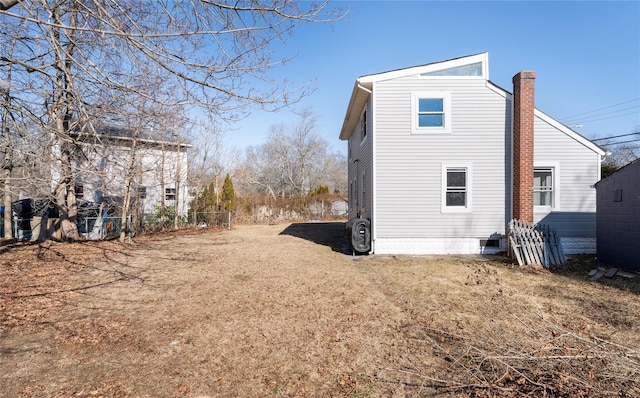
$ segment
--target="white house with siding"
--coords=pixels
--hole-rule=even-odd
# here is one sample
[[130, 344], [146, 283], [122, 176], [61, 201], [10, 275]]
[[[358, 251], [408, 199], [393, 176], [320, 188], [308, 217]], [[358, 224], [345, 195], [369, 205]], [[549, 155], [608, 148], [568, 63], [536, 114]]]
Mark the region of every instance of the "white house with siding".
[[[80, 161], [75, 161], [76, 176], [75, 187], [77, 199], [91, 202], [100, 203], [107, 198], [122, 200], [125, 190], [127, 172], [132, 174], [133, 182], [132, 187], [133, 201], [140, 214], [153, 214], [160, 205], [175, 208], [178, 215], [186, 216], [190, 199], [187, 183], [188, 163], [188, 150], [192, 145], [176, 137], [167, 138], [157, 137], [151, 132], [144, 131], [134, 138], [131, 130], [119, 128], [101, 128], [98, 134], [89, 134], [77, 133], [73, 136], [78, 147], [83, 154]], [[59, 178], [54, 169], [53, 183]]]
[[600, 166], [604, 151], [593, 143], [534, 107], [534, 90], [535, 72], [524, 71], [514, 76], [514, 92], [511, 93], [489, 81], [488, 53], [483, 53], [450, 60], [359, 77], [355, 82], [339, 139], [348, 141], [349, 217], [360, 217], [371, 220], [371, 252], [382, 254], [448, 254], [493, 253], [506, 250], [506, 226], [511, 218], [548, 224], [557, 230], [566, 253], [595, 252], [596, 232], [596, 193], [593, 186], [600, 178]]

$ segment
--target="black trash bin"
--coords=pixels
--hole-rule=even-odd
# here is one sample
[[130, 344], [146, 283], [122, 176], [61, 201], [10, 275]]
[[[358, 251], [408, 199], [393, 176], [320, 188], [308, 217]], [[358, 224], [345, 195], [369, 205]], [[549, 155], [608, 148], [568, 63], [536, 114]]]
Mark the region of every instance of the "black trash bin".
[[348, 229], [351, 246], [353, 252], [361, 254], [370, 252], [371, 248], [371, 232], [369, 220], [361, 218], [352, 218], [348, 224]]

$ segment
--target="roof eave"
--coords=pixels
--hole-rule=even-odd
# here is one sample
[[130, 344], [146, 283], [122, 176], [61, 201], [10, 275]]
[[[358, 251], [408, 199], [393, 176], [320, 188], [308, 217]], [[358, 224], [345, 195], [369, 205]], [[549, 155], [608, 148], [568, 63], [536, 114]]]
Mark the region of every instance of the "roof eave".
[[366, 81], [362, 81], [362, 78], [358, 78], [355, 82], [350, 100], [348, 105], [347, 110], [339, 138], [342, 140], [348, 140], [351, 136], [356, 124], [360, 118], [360, 114], [366, 103], [372, 91], [373, 83]]

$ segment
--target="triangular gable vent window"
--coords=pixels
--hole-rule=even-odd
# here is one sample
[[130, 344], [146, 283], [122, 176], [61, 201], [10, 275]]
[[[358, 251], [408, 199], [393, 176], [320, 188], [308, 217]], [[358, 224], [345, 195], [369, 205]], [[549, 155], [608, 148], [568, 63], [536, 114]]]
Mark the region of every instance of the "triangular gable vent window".
[[482, 76], [482, 61], [477, 63], [460, 66], [421, 74], [421, 76]]

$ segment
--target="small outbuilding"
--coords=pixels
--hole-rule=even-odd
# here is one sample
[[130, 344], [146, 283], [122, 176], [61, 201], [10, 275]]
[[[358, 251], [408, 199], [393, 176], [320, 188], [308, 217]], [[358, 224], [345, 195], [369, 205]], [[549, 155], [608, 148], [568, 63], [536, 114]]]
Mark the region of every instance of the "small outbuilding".
[[597, 254], [600, 262], [628, 270], [640, 271], [640, 159], [636, 159], [613, 174], [596, 183], [597, 201], [596, 223], [597, 227]]

